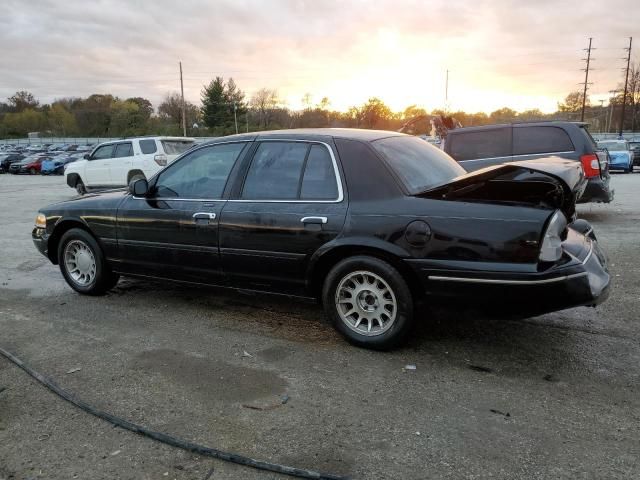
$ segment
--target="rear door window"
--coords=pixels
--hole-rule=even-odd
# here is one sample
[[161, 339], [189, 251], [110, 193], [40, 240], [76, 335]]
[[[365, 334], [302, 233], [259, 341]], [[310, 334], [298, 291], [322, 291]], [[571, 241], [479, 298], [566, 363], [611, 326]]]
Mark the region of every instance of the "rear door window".
[[324, 145], [315, 144], [311, 146], [307, 159], [303, 176], [300, 188], [300, 198], [312, 200], [334, 200], [338, 198], [338, 190], [337, 181], [332, 160], [328, 150]]
[[495, 129], [487, 130], [482, 130], [471, 132], [462, 132], [450, 135], [446, 140], [449, 144], [450, 154], [457, 161], [503, 157], [511, 156], [511, 129], [508, 127]]
[[515, 126], [513, 130], [513, 145], [514, 155], [522, 155], [548, 153], [567, 152], [574, 150], [574, 146], [568, 134], [562, 128], [549, 126], [531, 126], [521, 127]]
[[255, 153], [246, 177], [242, 194], [242, 199], [259, 200], [294, 200], [299, 198], [298, 194], [301, 176], [304, 164], [309, 148], [309, 144], [302, 142], [262, 142]]
[[133, 156], [132, 145], [130, 142], [125, 142], [127, 143], [123, 143], [117, 144], [115, 150], [113, 154], [113, 158], [117, 158]]

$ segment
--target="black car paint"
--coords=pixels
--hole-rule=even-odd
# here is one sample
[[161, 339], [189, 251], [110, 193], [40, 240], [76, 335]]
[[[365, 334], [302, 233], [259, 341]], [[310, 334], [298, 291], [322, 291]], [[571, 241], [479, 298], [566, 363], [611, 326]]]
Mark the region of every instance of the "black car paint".
[[[227, 183], [222, 199], [186, 201], [135, 197], [123, 190], [88, 195], [42, 209], [47, 221], [47, 229], [35, 228], [33, 232], [34, 243], [54, 264], [58, 262], [55, 246], [64, 229], [79, 225], [93, 233], [104, 250], [108, 262], [117, 273], [315, 297], [325, 272], [336, 260], [355, 253], [367, 253], [392, 261], [420, 292], [443, 297], [460, 294], [471, 300], [491, 294], [504, 299], [506, 289], [513, 290], [518, 299], [528, 281], [544, 292], [549, 307], [554, 309], [583, 304], [594, 304], [606, 298], [609, 277], [603, 260], [591, 266], [604, 285], [599, 291], [590, 291], [584, 260], [594, 261], [581, 243], [589, 242], [591, 252], [597, 243], [573, 232], [565, 240], [565, 253], [560, 261], [550, 265], [537, 261], [541, 237], [554, 208], [514, 201], [502, 202], [489, 199], [455, 200], [408, 195], [397, 181], [392, 180], [384, 161], [368, 143], [373, 140], [396, 134], [386, 132], [341, 130], [300, 131], [296, 130], [227, 137], [223, 141], [254, 142], [290, 139], [327, 144], [335, 156], [343, 189], [343, 199], [333, 202], [242, 201], [239, 196], [243, 175], [255, 149], [247, 148], [237, 161]], [[491, 279], [508, 282], [500, 287], [460, 282], [458, 277]], [[192, 216], [200, 211], [215, 214], [207, 223], [197, 222]], [[300, 217], [327, 217], [327, 224], [302, 223]], [[525, 295], [521, 307], [526, 310], [527, 300], [534, 300], [530, 309], [541, 309], [540, 302]], [[568, 277], [560, 289], [547, 280]], [[458, 278], [448, 282], [447, 276]]]

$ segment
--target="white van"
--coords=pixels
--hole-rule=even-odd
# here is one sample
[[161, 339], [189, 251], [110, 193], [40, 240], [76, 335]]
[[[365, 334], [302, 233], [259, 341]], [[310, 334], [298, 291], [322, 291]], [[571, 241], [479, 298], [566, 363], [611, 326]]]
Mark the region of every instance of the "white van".
[[133, 180], [150, 177], [195, 144], [195, 139], [183, 137], [139, 137], [107, 142], [98, 145], [81, 160], [66, 165], [65, 174], [67, 184], [81, 195], [91, 190], [122, 187], [126, 186]]

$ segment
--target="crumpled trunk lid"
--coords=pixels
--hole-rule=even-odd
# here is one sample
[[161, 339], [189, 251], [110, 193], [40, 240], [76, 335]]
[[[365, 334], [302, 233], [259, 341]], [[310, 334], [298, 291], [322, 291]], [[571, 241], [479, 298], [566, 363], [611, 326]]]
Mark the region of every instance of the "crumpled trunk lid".
[[582, 194], [587, 184], [580, 162], [553, 157], [541, 159], [513, 162], [485, 168], [456, 178], [444, 185], [416, 194], [416, 196], [428, 198], [438, 198], [442, 200], [509, 204], [551, 209], [560, 209], [569, 220], [575, 216], [575, 203]]

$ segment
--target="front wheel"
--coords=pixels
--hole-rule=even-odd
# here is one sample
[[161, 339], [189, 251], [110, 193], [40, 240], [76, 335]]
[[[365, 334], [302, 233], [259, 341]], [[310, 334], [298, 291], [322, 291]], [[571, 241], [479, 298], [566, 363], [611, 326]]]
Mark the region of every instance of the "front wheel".
[[78, 194], [79, 195], [83, 195], [87, 193], [86, 188], [82, 180], [78, 179], [76, 183], [76, 187], [75, 187]]
[[31, 168], [29, 171], [29, 172], [31, 175], [35, 175], [37, 172], [35, 168]]
[[85, 230], [74, 228], [64, 233], [58, 245], [58, 261], [62, 275], [70, 286], [79, 293], [90, 295], [100, 295], [116, 285], [119, 277], [111, 271], [105, 260], [104, 255], [99, 245], [93, 236]]
[[401, 274], [390, 264], [377, 258], [363, 255], [351, 257], [341, 261], [329, 272], [324, 284], [322, 296], [325, 311], [332, 324], [349, 342], [358, 346], [379, 350], [388, 350], [398, 345], [405, 339], [413, 324], [413, 301], [410, 289]]

